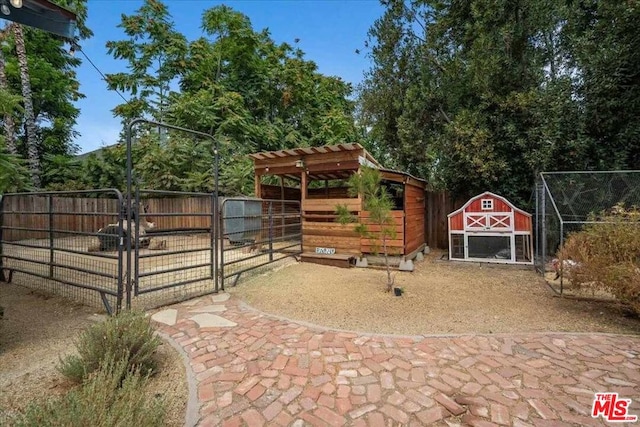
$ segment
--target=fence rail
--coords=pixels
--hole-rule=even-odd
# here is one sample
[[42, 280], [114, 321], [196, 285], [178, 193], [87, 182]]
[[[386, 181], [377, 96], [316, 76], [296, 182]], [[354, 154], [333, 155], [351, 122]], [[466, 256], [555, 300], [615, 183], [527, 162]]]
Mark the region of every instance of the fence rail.
[[300, 202], [296, 201], [255, 199], [245, 198], [231, 198], [223, 201], [221, 208], [221, 251], [220, 274], [222, 281], [222, 289], [229, 283], [229, 279], [233, 279], [232, 286], [236, 284], [242, 274], [252, 271], [289, 257], [298, 255], [302, 253], [302, 231]]
[[120, 308], [123, 295], [123, 265], [124, 253], [121, 244], [110, 253], [92, 251], [105, 234], [98, 231], [110, 223], [117, 223], [116, 234], [109, 234], [110, 238], [122, 240], [122, 195], [117, 189], [91, 190], [91, 194], [101, 197], [94, 199], [80, 199], [76, 197], [88, 195], [87, 191], [6, 194], [0, 198], [0, 280], [12, 282], [14, 273], [45, 280], [29, 280], [29, 287], [57, 293], [91, 303], [97, 295], [109, 313]]

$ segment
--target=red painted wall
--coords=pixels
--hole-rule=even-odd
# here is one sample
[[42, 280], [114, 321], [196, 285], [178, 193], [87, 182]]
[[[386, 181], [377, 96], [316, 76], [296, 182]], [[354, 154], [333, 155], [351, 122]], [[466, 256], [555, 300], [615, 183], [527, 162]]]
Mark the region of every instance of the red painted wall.
[[[464, 212], [473, 213], [514, 212], [515, 231], [532, 231], [532, 218], [513, 208], [510, 204], [506, 203], [501, 199], [488, 195], [480, 195], [475, 197], [467, 207], [449, 218], [450, 224], [450, 230], [457, 231], [464, 231]], [[493, 199], [493, 209], [489, 210], [482, 210], [481, 199]]]

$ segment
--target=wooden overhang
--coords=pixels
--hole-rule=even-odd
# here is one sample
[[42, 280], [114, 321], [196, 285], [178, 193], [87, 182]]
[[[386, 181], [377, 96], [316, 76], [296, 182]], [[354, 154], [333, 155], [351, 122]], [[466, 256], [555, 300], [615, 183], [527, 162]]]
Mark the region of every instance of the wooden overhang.
[[48, 0], [23, 0], [12, 2], [3, 0], [2, 2], [9, 14], [0, 13], [1, 18], [31, 27], [40, 29], [59, 36], [69, 40], [73, 40], [76, 32], [76, 24], [77, 18], [75, 13], [56, 4]]
[[390, 181], [399, 182], [405, 184], [423, 188], [423, 189], [427, 189], [427, 181], [423, 179], [414, 176], [408, 173], [400, 171], [390, 169], [380, 168], [382, 179]]
[[255, 153], [248, 156], [253, 159], [256, 176], [270, 175], [286, 177], [293, 180], [300, 181], [302, 172], [306, 171], [309, 180], [323, 180], [346, 179], [363, 164], [382, 169], [381, 165], [359, 143], [346, 143], [335, 145], [316, 147], [305, 147], [275, 151]]

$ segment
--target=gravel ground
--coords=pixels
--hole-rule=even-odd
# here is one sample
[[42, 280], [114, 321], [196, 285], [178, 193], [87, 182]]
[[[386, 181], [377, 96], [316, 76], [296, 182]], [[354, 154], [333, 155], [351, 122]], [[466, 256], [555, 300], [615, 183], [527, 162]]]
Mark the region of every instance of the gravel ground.
[[[74, 351], [74, 339], [87, 327], [97, 321], [104, 319], [103, 315], [96, 314], [96, 309], [81, 305], [59, 297], [47, 296], [20, 286], [0, 282], [0, 305], [4, 307], [4, 317], [0, 321], [0, 425], [10, 425], [10, 419], [17, 412], [25, 408], [29, 403], [64, 394], [73, 386], [56, 369], [59, 359]], [[184, 367], [179, 355], [170, 345], [164, 343], [159, 347], [158, 356], [160, 373], [151, 379], [147, 392], [150, 397], [163, 397], [168, 400], [166, 426], [183, 426], [188, 395]]]
[[557, 332], [595, 332], [640, 334], [640, 319], [625, 317], [625, 312], [616, 304], [591, 301], [580, 301], [556, 297], [541, 277], [530, 268], [511, 266], [442, 261], [438, 252], [417, 263], [415, 272], [394, 272], [396, 284], [406, 291], [400, 298], [385, 292], [386, 272], [382, 270], [353, 268], [348, 269], [305, 263], [299, 263], [262, 275], [228, 290], [256, 308], [269, 313], [334, 328], [364, 332], [410, 335], [482, 333]]

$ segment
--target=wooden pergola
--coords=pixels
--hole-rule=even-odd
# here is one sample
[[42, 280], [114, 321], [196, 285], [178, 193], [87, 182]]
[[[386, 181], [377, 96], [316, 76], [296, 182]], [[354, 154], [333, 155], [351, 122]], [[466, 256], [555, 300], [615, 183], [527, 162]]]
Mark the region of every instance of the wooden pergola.
[[[395, 221], [396, 238], [388, 242], [393, 255], [410, 256], [424, 248], [425, 200], [426, 182], [403, 172], [386, 169], [359, 144], [352, 143], [318, 147], [307, 147], [251, 154], [254, 164], [256, 197], [267, 199], [301, 201], [303, 258], [334, 258], [345, 259], [376, 252], [377, 246], [373, 240], [359, 236], [351, 225], [342, 225], [337, 222], [336, 205], [346, 205], [351, 213], [366, 222], [369, 213], [364, 211], [361, 195], [350, 197], [345, 183], [334, 182], [338, 180], [346, 180], [363, 166], [375, 167], [381, 171], [384, 185], [394, 189], [396, 208], [392, 213]], [[279, 186], [266, 185], [261, 181], [264, 176], [280, 177]], [[295, 186], [285, 186], [285, 179], [295, 182]], [[375, 232], [375, 226], [371, 226], [371, 231]]]

